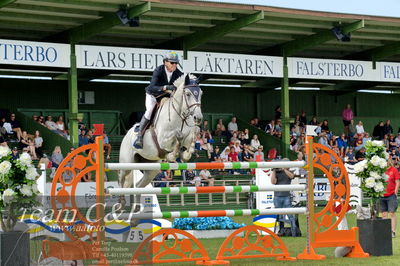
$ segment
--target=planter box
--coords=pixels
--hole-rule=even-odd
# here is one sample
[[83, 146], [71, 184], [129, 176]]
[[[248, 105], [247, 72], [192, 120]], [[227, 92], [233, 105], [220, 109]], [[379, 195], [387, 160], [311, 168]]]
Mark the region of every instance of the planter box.
[[0, 265], [3, 266], [9, 265], [22, 266], [30, 266], [30, 237], [29, 233], [25, 233], [18, 231], [14, 231], [12, 232], [0, 232]]
[[388, 256], [393, 255], [392, 245], [391, 219], [378, 219], [374, 220], [368, 219], [366, 220], [357, 220], [357, 224], [359, 228], [359, 240], [363, 250], [373, 256]]
[[[191, 234], [198, 239], [202, 239], [221, 238], [226, 238], [231, 234], [237, 230], [238, 229], [229, 229], [225, 230], [184, 230]], [[178, 234], [178, 238], [182, 238], [182, 236]], [[243, 233], [242, 233], [238, 235], [243, 237]]]

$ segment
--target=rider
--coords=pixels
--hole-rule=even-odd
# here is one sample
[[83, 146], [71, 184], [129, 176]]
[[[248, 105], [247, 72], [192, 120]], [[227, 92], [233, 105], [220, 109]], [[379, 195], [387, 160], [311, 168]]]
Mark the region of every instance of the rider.
[[143, 149], [143, 137], [145, 129], [150, 121], [153, 110], [157, 102], [161, 100], [164, 97], [169, 97], [173, 90], [177, 89], [173, 84], [175, 80], [179, 78], [183, 73], [176, 67], [179, 62], [179, 58], [177, 53], [173, 51], [169, 51], [163, 59], [163, 65], [158, 66], [154, 71], [152, 77], [150, 84], [146, 88], [146, 99], [145, 101], [146, 111], [142, 118], [140, 122], [139, 131], [135, 142], [134, 147], [138, 149]]

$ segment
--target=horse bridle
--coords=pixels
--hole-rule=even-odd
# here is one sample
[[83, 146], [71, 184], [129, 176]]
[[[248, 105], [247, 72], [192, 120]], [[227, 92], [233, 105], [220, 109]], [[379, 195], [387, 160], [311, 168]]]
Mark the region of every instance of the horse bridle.
[[[189, 117], [193, 116], [194, 112], [197, 107], [201, 106], [202, 105], [198, 102], [195, 103], [190, 105], [189, 104], [186, 94], [187, 89], [191, 87], [200, 87], [197, 85], [185, 85], [183, 89], [182, 97], [185, 101], [186, 107], [186, 111], [181, 113], [177, 110], [174, 103], [175, 99], [174, 97], [175, 91], [171, 94], [172, 101], [169, 102], [172, 103], [172, 106], [175, 111], [181, 119], [182, 121], [181, 132], [183, 129], [184, 124], [185, 124], [189, 127], [193, 127], [196, 126], [195, 124], [192, 126], [189, 125], [187, 121]], [[189, 90], [192, 94], [194, 93]], [[170, 119], [170, 114], [169, 116], [169, 121]]]

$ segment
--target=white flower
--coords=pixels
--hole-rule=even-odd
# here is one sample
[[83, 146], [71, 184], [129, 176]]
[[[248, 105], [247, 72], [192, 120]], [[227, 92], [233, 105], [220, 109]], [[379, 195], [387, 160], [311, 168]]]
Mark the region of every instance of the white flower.
[[15, 191], [9, 188], [5, 190], [2, 197], [5, 204], [6, 204], [12, 201], [14, 197]]
[[386, 160], [390, 159], [389, 158], [389, 153], [385, 152], [383, 153], [384, 155]]
[[374, 140], [373, 142], [372, 140], [372, 145], [375, 146], [379, 146], [377, 147], [382, 146], [384, 145], [383, 141]]
[[368, 161], [365, 160], [361, 161], [354, 165], [354, 169], [355, 173], [359, 173], [363, 171], [367, 166], [367, 162]]
[[34, 194], [38, 194], [39, 192], [37, 185], [38, 184], [32, 184], [31, 188]]
[[373, 188], [375, 185], [375, 179], [372, 177], [368, 177], [365, 181], [365, 186], [368, 188]]
[[371, 171], [369, 175], [374, 178], [376, 179], [380, 179], [381, 177], [377, 172], [373, 171]]
[[32, 194], [31, 186], [30, 186], [26, 184], [24, 184], [22, 188], [21, 187], [20, 192], [24, 195], [29, 197], [33, 195]]
[[379, 156], [375, 155], [371, 158], [370, 163], [371, 161], [372, 165], [377, 166], [379, 166], [381, 159]]
[[4, 162], [0, 163], [0, 176], [4, 176], [4, 175], [8, 174], [12, 166], [12, 164], [8, 161], [2, 161]]
[[11, 151], [8, 147], [0, 146], [0, 158], [4, 157], [10, 154], [11, 152]]
[[374, 190], [377, 192], [382, 192], [384, 189], [383, 183], [381, 182], [377, 182], [374, 187]]
[[382, 157], [379, 163], [379, 167], [382, 168], [386, 168], [387, 166], [387, 161], [384, 159]]
[[38, 175], [38, 173], [35, 167], [28, 167], [26, 171], [26, 175], [25, 177], [29, 180], [35, 180]]
[[27, 153], [25, 152], [21, 154], [19, 160], [21, 164], [21, 165], [25, 166], [29, 166], [32, 162], [31, 156]]

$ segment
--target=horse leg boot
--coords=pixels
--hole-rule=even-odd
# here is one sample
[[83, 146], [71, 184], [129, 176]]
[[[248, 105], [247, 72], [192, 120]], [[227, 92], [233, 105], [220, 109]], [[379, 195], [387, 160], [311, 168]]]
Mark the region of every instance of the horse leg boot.
[[133, 146], [137, 149], [142, 149], [143, 147], [143, 137], [145, 130], [145, 129], [150, 121], [143, 116], [140, 122], [139, 129], [139, 131], [136, 139]]

